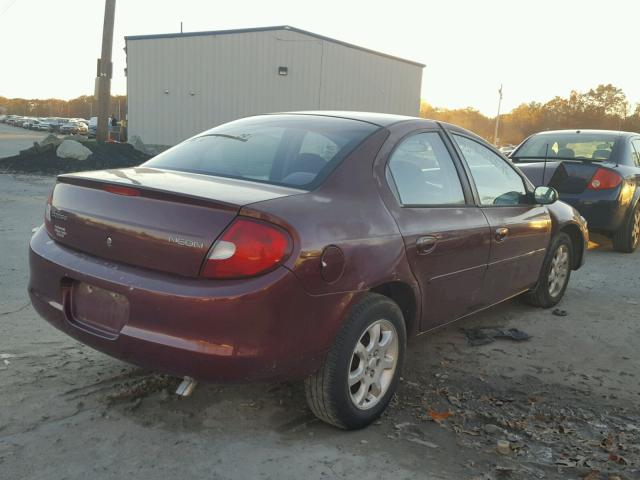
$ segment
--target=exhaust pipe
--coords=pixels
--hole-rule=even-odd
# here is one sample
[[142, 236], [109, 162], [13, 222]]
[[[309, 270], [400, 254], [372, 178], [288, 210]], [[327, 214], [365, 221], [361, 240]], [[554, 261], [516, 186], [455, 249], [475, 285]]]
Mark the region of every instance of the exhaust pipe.
[[197, 384], [197, 381], [191, 377], [185, 376], [175, 392], [178, 396], [186, 397], [190, 396], [193, 392]]

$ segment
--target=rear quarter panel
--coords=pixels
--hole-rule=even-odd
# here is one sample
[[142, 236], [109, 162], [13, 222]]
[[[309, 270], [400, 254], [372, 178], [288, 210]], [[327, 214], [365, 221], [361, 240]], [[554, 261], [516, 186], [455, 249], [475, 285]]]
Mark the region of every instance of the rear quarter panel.
[[[387, 282], [398, 281], [408, 283], [414, 292], [415, 299], [419, 299], [419, 289], [407, 263], [404, 243], [395, 222], [382, 201], [373, 173], [373, 161], [388, 135], [388, 131], [382, 127], [359, 146], [336, 168], [325, 182], [315, 190], [306, 194], [271, 200], [250, 205], [242, 209], [241, 214], [252, 216], [278, 223], [289, 230], [294, 236], [294, 251], [285, 265], [299, 278], [305, 290], [313, 295], [322, 295], [339, 292], [358, 292], [343, 309], [342, 317], [353, 303], [357, 302], [367, 290]], [[321, 275], [323, 250], [329, 246], [337, 246], [345, 256], [342, 274], [336, 281], [325, 281]]]

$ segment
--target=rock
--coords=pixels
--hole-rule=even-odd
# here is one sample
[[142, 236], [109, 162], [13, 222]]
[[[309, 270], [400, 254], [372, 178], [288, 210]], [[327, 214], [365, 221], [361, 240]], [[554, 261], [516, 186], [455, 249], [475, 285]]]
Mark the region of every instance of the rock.
[[128, 143], [129, 143], [137, 150], [144, 153], [149, 153], [141, 137], [137, 135], [133, 135], [128, 139]]
[[84, 146], [80, 143], [74, 140], [65, 140], [61, 142], [56, 151], [56, 155], [60, 158], [65, 158], [79, 160], [85, 160], [92, 154], [91, 150]]
[[43, 146], [51, 144], [56, 146], [60, 144], [63, 140], [52, 134], [49, 134], [42, 140], [39, 143], [40, 146]]
[[492, 424], [485, 424], [483, 428], [486, 433], [489, 434], [494, 434], [503, 433], [503, 429], [496, 425]]

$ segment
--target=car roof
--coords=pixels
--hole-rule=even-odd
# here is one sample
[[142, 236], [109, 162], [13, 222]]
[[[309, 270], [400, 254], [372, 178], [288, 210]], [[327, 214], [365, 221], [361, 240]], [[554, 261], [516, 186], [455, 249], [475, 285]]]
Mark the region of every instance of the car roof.
[[276, 114], [293, 115], [303, 115], [322, 116], [339, 118], [355, 120], [370, 123], [381, 127], [385, 127], [399, 122], [411, 120], [426, 120], [421, 118], [409, 116], [393, 114], [369, 112], [343, 111], [324, 110], [320, 110], [316, 111], [304, 111], [282, 112]]

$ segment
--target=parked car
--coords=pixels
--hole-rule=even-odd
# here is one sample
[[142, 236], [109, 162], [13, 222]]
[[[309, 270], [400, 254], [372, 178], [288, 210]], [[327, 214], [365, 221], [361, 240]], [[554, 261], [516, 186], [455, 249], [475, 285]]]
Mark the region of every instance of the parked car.
[[[98, 118], [96, 117], [91, 117], [88, 124], [88, 137], [91, 138], [95, 138], [96, 136], [97, 124]], [[111, 128], [112, 120], [111, 116], [110, 118], [109, 116], [108, 121], [109, 128]]]
[[53, 128], [51, 124], [48, 120], [41, 120], [37, 126], [37, 130], [42, 131], [52, 132]]
[[62, 125], [59, 130], [61, 134], [87, 134], [88, 130], [87, 126], [83, 123], [79, 122], [69, 122]]
[[561, 199], [575, 207], [587, 220], [590, 230], [610, 236], [616, 251], [631, 253], [637, 249], [640, 242], [640, 133], [598, 130], [564, 130], [538, 133], [529, 137], [510, 157], [520, 167], [535, 185], [548, 185], [558, 190]]
[[34, 118], [26, 118], [23, 122], [21, 126], [26, 129], [33, 129], [33, 126], [35, 122], [37, 122], [38, 121]]
[[582, 266], [587, 236], [585, 220], [570, 206], [557, 200], [557, 192], [545, 185], [535, 189], [522, 173], [481, 138], [459, 127], [411, 117], [348, 112], [260, 115], [217, 126], [133, 168], [60, 175], [46, 205], [45, 224], [31, 237], [29, 297], [38, 312], [51, 324], [84, 343], [120, 359], [176, 375], [211, 381], [304, 380], [311, 410], [322, 420], [342, 428], [362, 428], [377, 418], [388, 405], [397, 386], [405, 354], [407, 336], [425, 332], [520, 294], [535, 306], [550, 307], [562, 299], [572, 271]]
[[44, 120], [44, 122], [48, 124], [50, 128], [50, 131], [55, 132], [60, 132], [60, 128], [66, 123], [68, 122], [66, 121], [68, 120], [57, 117], [49, 117]]
[[506, 156], [508, 156], [515, 150], [516, 146], [509, 144], [510, 145], [505, 145], [499, 148], [499, 151], [505, 155]]

